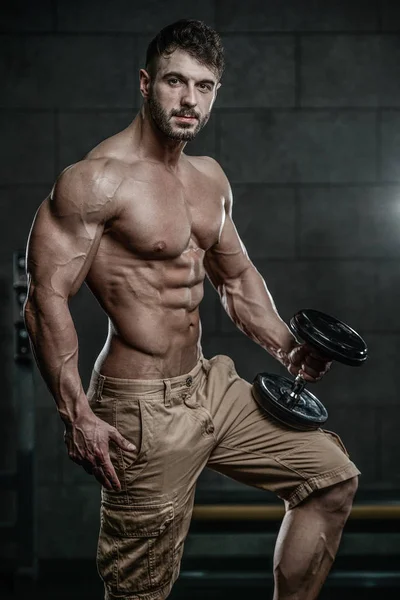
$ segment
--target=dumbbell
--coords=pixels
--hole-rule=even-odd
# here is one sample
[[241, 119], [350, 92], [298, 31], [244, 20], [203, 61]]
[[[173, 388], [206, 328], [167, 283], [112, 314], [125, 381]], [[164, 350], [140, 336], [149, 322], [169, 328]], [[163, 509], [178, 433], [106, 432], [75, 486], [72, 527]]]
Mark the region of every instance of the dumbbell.
[[[256, 374], [252, 387], [253, 396], [261, 408], [272, 417], [290, 427], [300, 430], [313, 430], [322, 426], [328, 418], [328, 413], [325, 407], [315, 395], [305, 389], [306, 382], [302, 376], [298, 375], [294, 380], [279, 375], [264, 373]], [[330, 360], [335, 360], [350, 366], [361, 366], [367, 359], [367, 345], [361, 336], [349, 326], [334, 317], [313, 309], [304, 309], [295, 314], [290, 321], [289, 326], [296, 338], [305, 342]]]

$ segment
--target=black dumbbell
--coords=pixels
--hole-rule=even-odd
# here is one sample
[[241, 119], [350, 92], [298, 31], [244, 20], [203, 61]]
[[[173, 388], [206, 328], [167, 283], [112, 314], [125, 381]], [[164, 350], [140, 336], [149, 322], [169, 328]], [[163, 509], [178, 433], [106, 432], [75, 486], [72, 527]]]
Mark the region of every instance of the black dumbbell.
[[[306, 382], [300, 374], [294, 380], [277, 375], [265, 373], [259, 373], [253, 381], [252, 392], [254, 397], [263, 410], [276, 419], [293, 428], [301, 430], [311, 430], [316, 429], [324, 424], [329, 416], [323, 404], [312, 393], [305, 389]], [[289, 325], [295, 336], [314, 348], [330, 360], [335, 360], [350, 366], [360, 366], [367, 360], [367, 345], [360, 335], [340, 320], [319, 311], [311, 309], [305, 309], [295, 314]]]

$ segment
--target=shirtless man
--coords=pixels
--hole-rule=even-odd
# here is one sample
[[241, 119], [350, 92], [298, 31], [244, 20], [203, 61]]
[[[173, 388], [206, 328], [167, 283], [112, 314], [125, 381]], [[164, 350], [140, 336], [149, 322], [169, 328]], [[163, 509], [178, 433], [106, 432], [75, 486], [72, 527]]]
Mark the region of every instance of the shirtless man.
[[[29, 286], [25, 317], [36, 360], [65, 424], [65, 440], [70, 458], [102, 483], [101, 520], [97, 558], [98, 570], [105, 584], [105, 599], [160, 600], [166, 598], [178, 576], [185, 538], [189, 528], [197, 479], [205, 465], [243, 483], [275, 492], [285, 503], [286, 511], [277, 542], [274, 560], [275, 600], [315, 599], [332, 564], [356, 492], [358, 472], [337, 435], [322, 430], [303, 432], [290, 429], [265, 416], [253, 399], [250, 384], [239, 377], [231, 359], [223, 354], [207, 359], [202, 355], [199, 311], [205, 274], [209, 277], [231, 319], [248, 336], [284, 364], [293, 376], [301, 372], [307, 381], [319, 381], [330, 365], [305, 345], [299, 345], [279, 316], [263, 278], [250, 260], [233, 224], [231, 188], [221, 168], [213, 158], [185, 156], [183, 149], [206, 123], [218, 91], [223, 68], [223, 50], [217, 33], [199, 21], [181, 21], [163, 29], [148, 47], [145, 69], [139, 70], [143, 107], [128, 128], [98, 145], [82, 160], [63, 171], [37, 213], [30, 235], [27, 258]], [[95, 365], [88, 393], [84, 393], [78, 371], [78, 341], [67, 303], [85, 281], [109, 317], [109, 335]]]

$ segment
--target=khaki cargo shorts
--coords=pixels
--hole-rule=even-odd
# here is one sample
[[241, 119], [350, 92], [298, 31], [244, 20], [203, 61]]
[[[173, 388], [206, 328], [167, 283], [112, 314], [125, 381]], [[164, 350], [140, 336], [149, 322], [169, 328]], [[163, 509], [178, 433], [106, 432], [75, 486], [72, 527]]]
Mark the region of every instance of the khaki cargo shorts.
[[251, 394], [251, 384], [239, 377], [232, 360], [226, 355], [218, 355], [208, 360], [201, 356], [196, 366], [186, 375], [167, 379], [151, 380], [116, 379], [93, 373], [88, 392], [90, 406], [97, 416], [116, 427], [123, 436], [135, 444], [137, 451], [126, 451], [110, 443], [110, 454], [122, 487], [120, 493], [101, 488], [101, 521], [97, 554], [97, 569], [104, 583], [106, 600], [161, 600], [167, 597], [179, 574], [184, 543], [192, 516], [196, 481], [205, 466], [242, 483], [273, 492], [285, 502], [286, 509], [292, 509], [315, 490], [329, 486], [360, 474], [337, 435], [320, 429], [304, 432], [291, 429], [272, 420], [259, 407]]

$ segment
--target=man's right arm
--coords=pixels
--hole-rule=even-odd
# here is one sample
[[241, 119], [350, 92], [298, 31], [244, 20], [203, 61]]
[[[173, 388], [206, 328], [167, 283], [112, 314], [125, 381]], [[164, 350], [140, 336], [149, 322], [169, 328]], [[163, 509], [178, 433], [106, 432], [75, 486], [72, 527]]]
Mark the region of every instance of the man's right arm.
[[[50, 195], [38, 209], [30, 234], [27, 255], [28, 293], [24, 311], [26, 325], [40, 371], [55, 400], [61, 417], [65, 424], [65, 440], [70, 458], [95, 477], [105, 488], [119, 490], [121, 486], [109, 455], [109, 443], [110, 439], [125, 451], [135, 451], [136, 447], [123, 437], [116, 428], [97, 417], [90, 408], [84, 392], [78, 370], [78, 339], [67, 302], [78, 290], [86, 277], [98, 248], [105, 224], [114, 214], [113, 199], [118, 183], [105, 175], [103, 165], [96, 161], [84, 161], [71, 166], [60, 175]], [[107, 184], [107, 193], [101, 192]]]
[[68, 306], [68, 301], [82, 285], [99, 245], [105, 223], [110, 214], [110, 201], [102, 196], [99, 183], [100, 167], [91, 161], [84, 161], [70, 167], [60, 175], [50, 195], [41, 205], [36, 215], [29, 237], [27, 253], [28, 292], [24, 311], [25, 321], [39, 369], [56, 402], [61, 417], [65, 423], [71, 423], [89, 408], [78, 372], [78, 342], [76, 332]]

